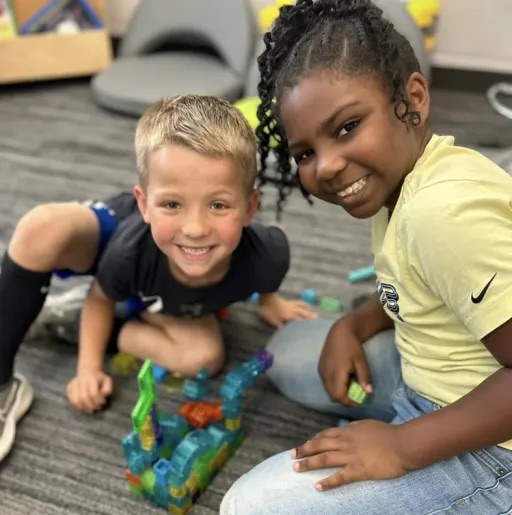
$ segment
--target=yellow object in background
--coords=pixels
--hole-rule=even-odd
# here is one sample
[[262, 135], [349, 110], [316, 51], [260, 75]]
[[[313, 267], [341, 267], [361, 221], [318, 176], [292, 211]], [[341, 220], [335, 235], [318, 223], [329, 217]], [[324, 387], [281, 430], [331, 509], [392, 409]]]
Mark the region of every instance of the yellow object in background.
[[436, 44], [435, 34], [436, 36], [437, 25], [440, 9], [440, 0], [406, 0], [406, 8], [417, 24], [422, 29], [425, 40], [425, 45], [428, 51], [432, 51]]
[[[424, 33], [426, 49], [430, 51], [435, 47], [436, 41], [435, 36], [440, 9], [440, 0], [402, 0], [406, 5], [407, 10]], [[263, 33], [268, 31], [279, 14], [279, 10], [282, 6], [295, 4], [294, 0], [276, 0], [275, 5], [268, 6], [262, 9], [259, 13], [258, 18], [260, 30]]]
[[267, 32], [270, 28], [275, 19], [278, 17], [280, 8], [285, 5], [291, 5], [296, 2], [293, 0], [276, 0], [276, 5], [266, 7], [262, 9], [259, 13], [258, 18], [260, 30], [262, 33]]
[[9, 40], [15, 38], [17, 35], [17, 30], [16, 25], [11, 7], [8, 0], [0, 0], [0, 40]]
[[[253, 130], [254, 132], [259, 125], [259, 121], [257, 115], [257, 110], [260, 103], [261, 102], [259, 97], [246, 97], [241, 99], [240, 99], [234, 103], [234, 106], [241, 111], [244, 116]], [[269, 144], [270, 148], [276, 148], [278, 141], [273, 135], [270, 139]]]

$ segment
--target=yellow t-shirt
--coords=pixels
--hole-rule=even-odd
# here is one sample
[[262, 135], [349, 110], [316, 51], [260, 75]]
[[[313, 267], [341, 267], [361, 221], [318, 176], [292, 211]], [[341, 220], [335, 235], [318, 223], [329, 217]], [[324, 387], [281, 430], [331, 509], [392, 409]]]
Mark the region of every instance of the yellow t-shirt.
[[[383, 209], [372, 219], [372, 244], [380, 297], [389, 315], [395, 322], [397, 347], [400, 352], [404, 382], [421, 395], [443, 406], [453, 402], [469, 392], [501, 367], [480, 340], [512, 317], [512, 179], [507, 173], [481, 154], [469, 149], [455, 146], [453, 138], [433, 135], [424, 152], [411, 173], [406, 177], [398, 201], [390, 219], [388, 209]], [[501, 445], [512, 449], [512, 440]]]

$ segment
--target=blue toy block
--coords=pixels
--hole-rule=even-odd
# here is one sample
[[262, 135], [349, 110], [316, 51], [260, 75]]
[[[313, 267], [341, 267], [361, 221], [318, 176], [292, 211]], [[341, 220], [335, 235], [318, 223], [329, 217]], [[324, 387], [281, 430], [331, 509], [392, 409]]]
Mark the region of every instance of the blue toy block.
[[171, 472], [171, 466], [169, 461], [165, 459], [160, 459], [153, 465], [153, 469], [155, 473], [155, 477], [157, 482], [162, 485], [167, 485]]
[[369, 266], [367, 267], [360, 268], [353, 271], [348, 274], [348, 280], [353, 283], [366, 280], [371, 279], [375, 277], [375, 270], [374, 266]]
[[209, 374], [207, 368], [203, 368], [197, 375], [195, 379], [186, 379], [183, 384], [182, 389], [182, 394], [186, 397], [192, 400], [201, 400], [205, 397], [208, 392]]
[[169, 374], [169, 372], [165, 369], [164, 368], [154, 364], [152, 366], [153, 376], [155, 380], [156, 383], [160, 384], [164, 382]]
[[250, 296], [248, 300], [253, 303], [258, 303], [260, 299], [260, 294], [256, 292]]
[[319, 296], [317, 291], [315, 289], [311, 288], [308, 288], [304, 289], [301, 295], [301, 299], [305, 302], [309, 304], [314, 305], [318, 303]]

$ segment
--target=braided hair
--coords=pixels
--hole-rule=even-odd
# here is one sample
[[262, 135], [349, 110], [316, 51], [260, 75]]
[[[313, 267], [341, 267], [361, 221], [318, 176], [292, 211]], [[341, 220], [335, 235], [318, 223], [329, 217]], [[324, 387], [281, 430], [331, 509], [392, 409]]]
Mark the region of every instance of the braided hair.
[[[419, 63], [408, 40], [395, 30], [394, 26], [382, 16], [382, 10], [369, 0], [297, 0], [296, 4], [283, 6], [271, 30], [264, 35], [265, 49], [257, 59], [261, 77], [258, 87], [261, 102], [257, 112], [259, 123], [256, 133], [259, 141], [258, 149], [260, 160], [259, 186], [271, 181], [276, 184], [278, 191], [277, 211], [279, 217], [284, 203], [294, 186], [299, 185], [305, 198], [311, 203], [308, 193], [301, 187], [296, 170], [292, 170], [285, 135], [279, 122], [279, 103], [284, 90], [297, 84], [300, 78], [314, 70], [328, 70], [353, 76], [373, 75], [378, 77], [390, 95], [390, 101], [395, 103], [395, 114], [402, 122], [417, 126], [421, 120], [418, 112], [411, 112], [406, 96], [406, 83], [412, 72], [420, 72]], [[268, 156], [272, 148], [277, 158], [277, 177], [266, 173]]]

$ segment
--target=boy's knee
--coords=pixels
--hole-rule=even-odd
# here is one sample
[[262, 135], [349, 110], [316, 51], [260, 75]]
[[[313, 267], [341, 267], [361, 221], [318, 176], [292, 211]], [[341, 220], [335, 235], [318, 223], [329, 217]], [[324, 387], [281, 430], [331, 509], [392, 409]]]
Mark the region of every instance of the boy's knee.
[[32, 209], [21, 218], [17, 225], [9, 247], [11, 253], [19, 254], [20, 253], [41, 254], [45, 256], [49, 254], [56, 255], [64, 251], [71, 235], [71, 228], [66, 227], [66, 220], [61, 217], [55, 208], [55, 204], [43, 204]]
[[225, 354], [223, 346], [212, 346], [212, 348], [205, 348], [202, 353], [197, 353], [193, 367], [195, 370], [195, 375], [204, 368], [207, 368], [210, 376], [216, 375], [223, 368], [225, 361]]

